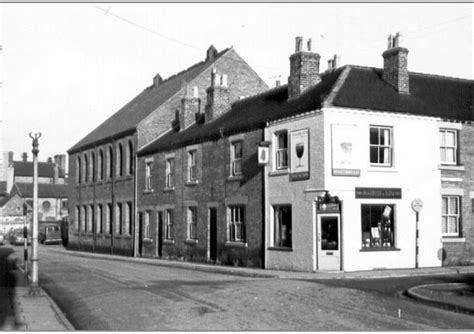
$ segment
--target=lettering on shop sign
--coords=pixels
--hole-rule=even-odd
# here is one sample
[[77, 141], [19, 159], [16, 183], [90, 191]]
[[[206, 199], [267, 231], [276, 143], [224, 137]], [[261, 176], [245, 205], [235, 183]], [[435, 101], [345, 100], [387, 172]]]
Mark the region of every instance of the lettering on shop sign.
[[402, 192], [401, 188], [373, 188], [355, 187], [355, 198], [372, 199], [376, 198], [387, 199], [402, 199]]

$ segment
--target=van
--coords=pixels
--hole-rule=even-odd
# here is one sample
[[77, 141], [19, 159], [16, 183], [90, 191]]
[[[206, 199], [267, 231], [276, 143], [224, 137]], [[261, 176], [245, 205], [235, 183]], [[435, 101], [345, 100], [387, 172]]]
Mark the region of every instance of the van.
[[53, 223], [55, 224], [43, 224], [40, 228], [38, 237], [38, 241], [42, 244], [54, 244], [54, 243], [58, 244], [62, 243], [61, 232], [59, 224]]

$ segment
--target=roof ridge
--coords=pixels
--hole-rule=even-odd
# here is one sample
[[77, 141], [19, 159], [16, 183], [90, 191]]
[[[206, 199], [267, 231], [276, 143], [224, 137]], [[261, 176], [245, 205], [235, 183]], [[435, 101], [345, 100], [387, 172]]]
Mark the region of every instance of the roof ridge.
[[352, 68], [348, 65], [344, 65], [346, 66], [341, 67], [341, 72], [339, 75], [330, 92], [324, 99], [322, 103], [323, 108], [324, 107], [328, 107], [333, 105], [332, 104], [339, 91], [347, 78]]
[[285, 85], [276, 86], [268, 89], [268, 90], [250, 95], [238, 100], [237, 100], [230, 104], [232, 105], [246, 102], [249, 100], [259, 97], [266, 96], [264, 95], [273, 93], [278, 90], [283, 90], [283, 88], [286, 88], [288, 84], [283, 84]]

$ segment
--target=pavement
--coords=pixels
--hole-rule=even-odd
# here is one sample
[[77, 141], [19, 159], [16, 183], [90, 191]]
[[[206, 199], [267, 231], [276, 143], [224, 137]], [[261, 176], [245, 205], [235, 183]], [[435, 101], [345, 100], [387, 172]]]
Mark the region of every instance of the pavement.
[[[70, 251], [58, 247], [55, 251], [79, 257], [139, 263], [148, 265], [179, 268], [231, 275], [259, 278], [321, 280], [348, 279], [368, 279], [442, 275], [459, 274], [474, 274], [474, 266], [441, 267], [410, 269], [390, 269], [350, 272], [333, 271], [299, 272], [236, 267], [146, 258], [135, 258], [102, 254]], [[0, 323], [0, 331], [7, 330], [21, 330], [60, 331], [75, 330], [55, 303], [42, 288], [38, 287], [37, 296], [30, 296], [30, 290], [25, 283], [21, 260], [15, 258], [18, 278], [15, 286], [10, 288], [0, 288], [0, 306], [7, 307], [11, 309]], [[407, 294], [411, 297], [427, 303], [461, 312], [474, 314], [474, 281], [473, 284], [457, 283], [433, 284], [414, 287], [408, 290]], [[7, 303], [10, 299], [10, 305], [1, 305]]]

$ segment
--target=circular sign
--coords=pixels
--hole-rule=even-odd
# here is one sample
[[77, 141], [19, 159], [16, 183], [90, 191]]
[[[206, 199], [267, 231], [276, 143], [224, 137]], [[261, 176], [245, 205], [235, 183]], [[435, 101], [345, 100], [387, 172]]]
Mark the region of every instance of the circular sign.
[[412, 208], [415, 212], [420, 212], [423, 206], [423, 203], [421, 199], [417, 198], [413, 200], [411, 204]]

